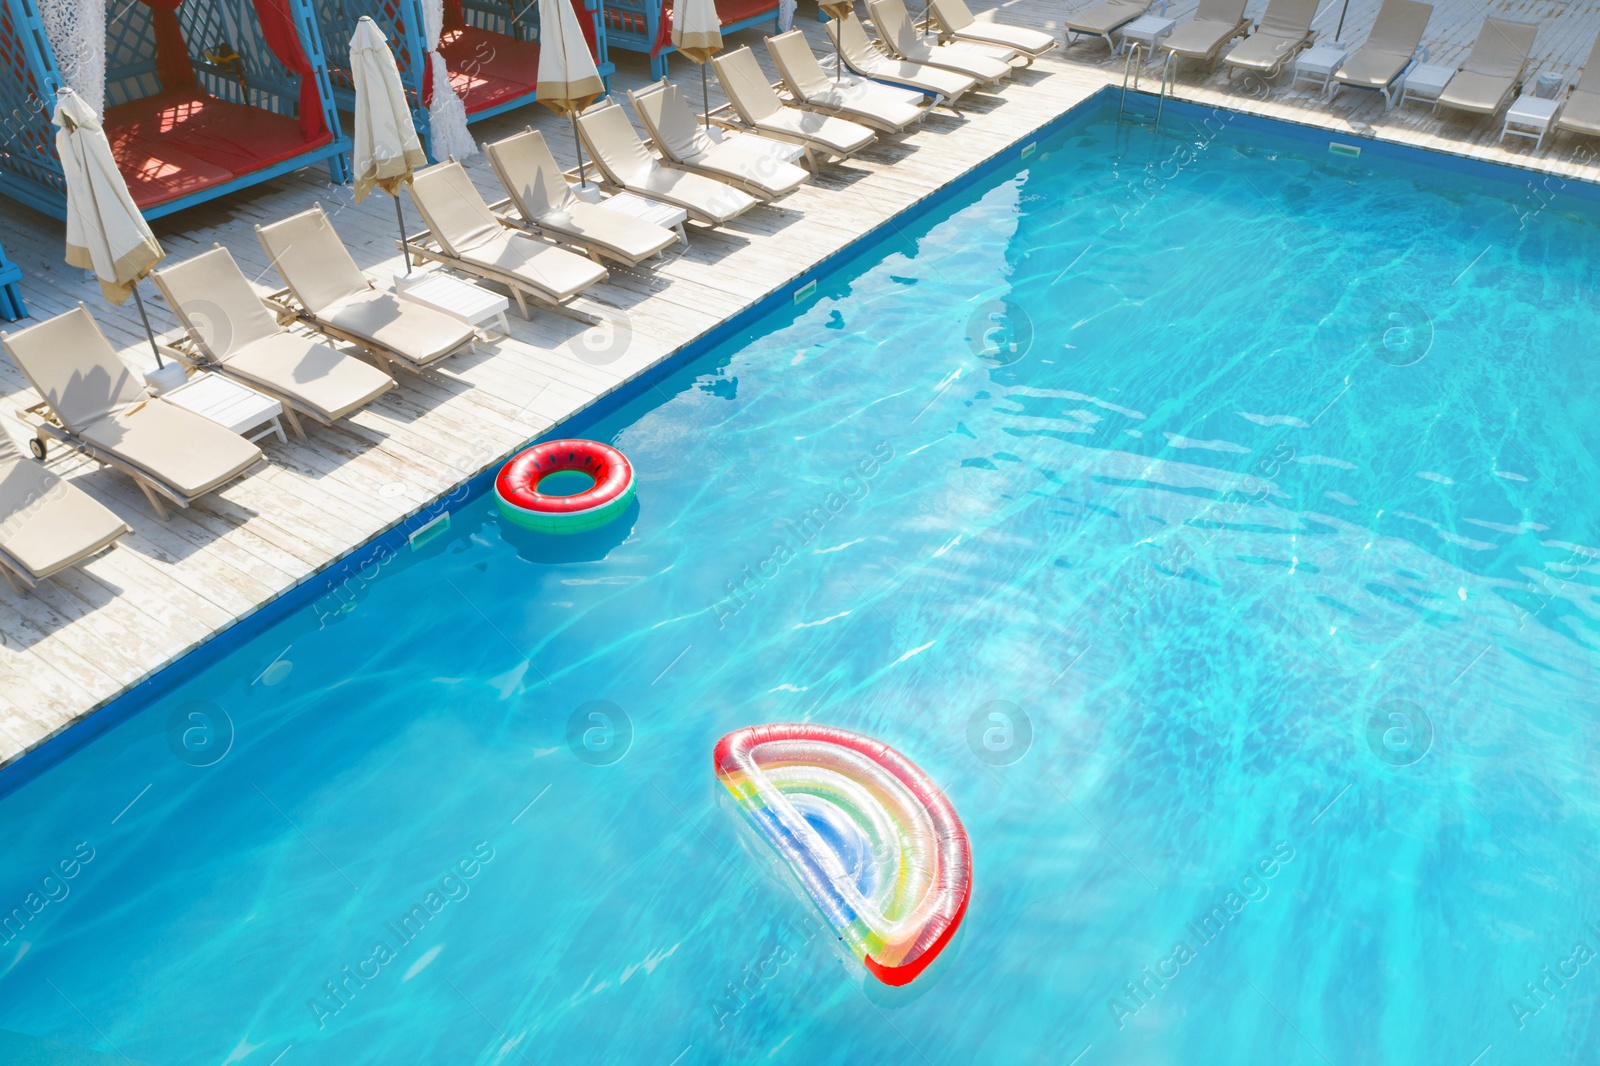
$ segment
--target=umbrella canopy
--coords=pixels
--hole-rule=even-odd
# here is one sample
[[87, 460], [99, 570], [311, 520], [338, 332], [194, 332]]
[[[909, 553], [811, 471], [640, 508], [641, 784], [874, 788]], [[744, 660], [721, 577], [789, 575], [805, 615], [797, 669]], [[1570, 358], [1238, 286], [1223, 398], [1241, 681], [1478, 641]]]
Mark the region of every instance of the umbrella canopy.
[[722, 45], [720, 16], [713, 0], [674, 0], [672, 20], [672, 43], [678, 52], [701, 66], [702, 104], [705, 121], [709, 129], [709, 100], [705, 66]]
[[165, 254], [133, 200], [114, 159], [108, 139], [92, 107], [69, 88], [60, 89], [52, 119], [57, 126], [56, 145], [65, 178], [67, 206], [66, 261], [72, 266], [94, 270], [106, 300], [120, 307], [135, 291], [135, 284], [163, 259]]
[[606, 91], [570, 0], [538, 0], [540, 33], [536, 93], [537, 100], [559, 113], [570, 115], [580, 112]]
[[672, 43], [678, 52], [698, 64], [705, 64], [722, 46], [720, 19], [714, 0], [674, 0], [672, 35]]
[[401, 185], [410, 181], [413, 170], [427, 163], [393, 54], [382, 32], [370, 17], [362, 16], [349, 45], [355, 95], [355, 124], [352, 158], [355, 174], [354, 199], [359, 204], [375, 186], [398, 198]]

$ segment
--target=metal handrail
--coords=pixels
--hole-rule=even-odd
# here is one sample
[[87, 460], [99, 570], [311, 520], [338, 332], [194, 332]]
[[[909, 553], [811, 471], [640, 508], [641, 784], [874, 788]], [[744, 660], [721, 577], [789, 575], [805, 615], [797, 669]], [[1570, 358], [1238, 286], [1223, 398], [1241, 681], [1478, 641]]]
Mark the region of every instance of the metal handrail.
[[1178, 55], [1174, 52], [1169, 52], [1163, 68], [1161, 89], [1158, 101], [1158, 110], [1154, 127], [1158, 129], [1164, 107], [1164, 103], [1171, 89], [1175, 88], [1175, 61]]
[[1137, 91], [1139, 87], [1141, 64], [1135, 66], [1134, 61], [1142, 49], [1142, 42], [1133, 42], [1130, 48], [1125, 61], [1124, 73], [1119, 110], [1119, 123], [1125, 110], [1126, 96], [1129, 85], [1129, 78], [1131, 73], [1133, 80], [1133, 87]]

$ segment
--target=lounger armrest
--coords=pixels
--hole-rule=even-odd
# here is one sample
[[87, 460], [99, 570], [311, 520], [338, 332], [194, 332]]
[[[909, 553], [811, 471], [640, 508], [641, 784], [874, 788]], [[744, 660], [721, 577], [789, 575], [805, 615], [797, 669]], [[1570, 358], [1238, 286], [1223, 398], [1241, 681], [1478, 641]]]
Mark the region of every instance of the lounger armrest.
[[1168, 7], [1168, 0], [1157, 0], [1151, 5], [1153, 9], [1158, 9], [1159, 13], [1164, 17], [1166, 15]]
[[163, 356], [176, 362], [188, 370], [196, 370], [211, 362], [190, 337], [186, 336], [170, 343], [161, 342], [156, 345]]
[[287, 287], [262, 298], [263, 302], [276, 318], [280, 326], [287, 326], [299, 319], [300, 315], [296, 309], [292, 291]]

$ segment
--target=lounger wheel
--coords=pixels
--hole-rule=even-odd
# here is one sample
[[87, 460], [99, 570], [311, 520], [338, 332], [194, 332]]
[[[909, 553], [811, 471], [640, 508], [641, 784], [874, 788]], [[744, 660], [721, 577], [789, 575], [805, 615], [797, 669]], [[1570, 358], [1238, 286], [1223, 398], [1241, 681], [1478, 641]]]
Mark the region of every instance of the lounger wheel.
[[47, 444], [43, 439], [36, 437], [29, 440], [29, 445], [30, 451], [34, 457], [41, 462], [45, 460], [47, 455]]

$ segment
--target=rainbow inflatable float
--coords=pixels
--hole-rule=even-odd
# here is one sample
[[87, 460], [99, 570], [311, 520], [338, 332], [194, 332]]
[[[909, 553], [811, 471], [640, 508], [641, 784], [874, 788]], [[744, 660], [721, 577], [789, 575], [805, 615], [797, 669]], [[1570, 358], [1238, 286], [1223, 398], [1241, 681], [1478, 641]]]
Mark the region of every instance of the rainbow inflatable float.
[[876, 978], [888, 985], [905, 985], [917, 977], [949, 943], [965, 915], [971, 888], [971, 853], [967, 834], [949, 801], [916, 765], [890, 747], [865, 735], [807, 723], [750, 727], [727, 735], [715, 746], [715, 774], [768, 845], [778, 854], [840, 938]]

